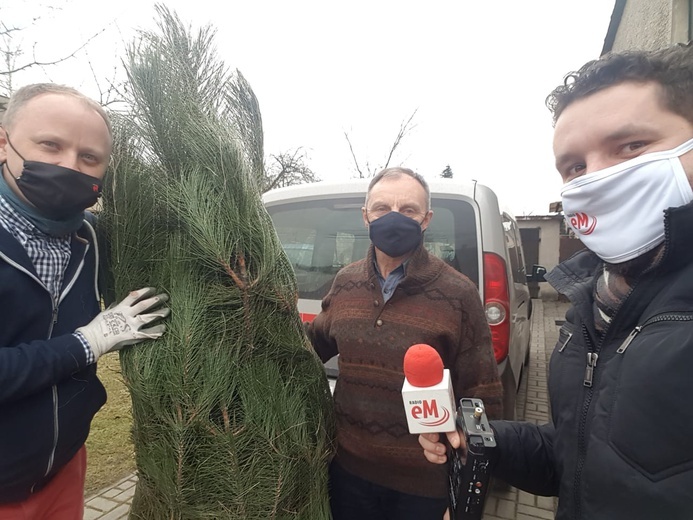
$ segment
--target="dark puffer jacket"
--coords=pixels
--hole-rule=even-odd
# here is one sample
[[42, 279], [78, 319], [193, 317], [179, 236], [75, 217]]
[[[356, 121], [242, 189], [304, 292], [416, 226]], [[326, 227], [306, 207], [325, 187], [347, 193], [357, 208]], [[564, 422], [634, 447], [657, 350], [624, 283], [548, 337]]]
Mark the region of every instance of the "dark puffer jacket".
[[77, 327], [87, 324], [100, 310], [96, 276], [97, 254], [93, 228], [86, 222], [78, 233], [80, 238], [72, 238], [72, 253], [64, 278], [59, 306], [55, 314], [50, 294], [40, 281], [26, 251], [5, 229], [0, 227], [0, 503], [23, 500], [46, 484], [54, 474], [68, 462], [85, 442], [93, 416], [106, 401], [105, 391], [96, 375], [96, 364], [87, 366], [85, 351], [80, 341], [71, 334]]
[[602, 340], [595, 334], [592, 307], [594, 283], [602, 262], [589, 251], [579, 253], [553, 270], [548, 278], [553, 287], [568, 297], [573, 305], [567, 315], [549, 366], [549, 391], [553, 422], [543, 426], [521, 423], [497, 422], [493, 424], [498, 436], [498, 456], [494, 467], [495, 475], [530, 493], [559, 496], [558, 520], [688, 520], [693, 518], [693, 316], [693, 204], [666, 211], [665, 255], [658, 267], [641, 278], [619, 310]]

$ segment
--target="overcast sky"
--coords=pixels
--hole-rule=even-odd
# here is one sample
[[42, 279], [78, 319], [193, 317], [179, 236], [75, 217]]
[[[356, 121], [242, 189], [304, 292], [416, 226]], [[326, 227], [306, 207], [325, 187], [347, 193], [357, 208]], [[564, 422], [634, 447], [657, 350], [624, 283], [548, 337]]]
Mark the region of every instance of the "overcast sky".
[[[571, 71], [600, 55], [613, 7], [614, 0], [483, 0], [353, 0], [346, 2], [311, 0], [228, 0], [171, 0], [164, 2], [194, 27], [209, 23], [216, 27], [218, 52], [230, 67], [238, 68], [248, 80], [259, 100], [263, 118], [266, 155], [304, 147], [310, 167], [324, 180], [339, 180], [357, 175], [344, 133], [349, 133], [358, 161], [373, 168], [383, 165], [401, 124], [416, 111], [412, 127], [390, 164], [410, 166], [428, 178], [437, 177], [448, 164], [457, 179], [472, 178], [492, 187], [516, 214], [547, 214], [549, 202], [559, 199], [560, 179], [553, 166], [551, 117], [543, 102], [549, 92]], [[106, 29], [75, 59], [54, 67], [18, 74], [13, 78], [15, 88], [29, 82], [50, 80], [70, 84], [95, 97], [99, 94], [93, 77], [110, 78], [126, 43], [133, 37], [135, 29], [153, 27], [154, 0], [120, 0], [110, 3], [87, 0], [22, 0], [0, 7], [5, 22], [43, 14], [32, 30], [22, 31], [23, 48], [29, 55], [34, 41], [38, 58], [46, 61], [76, 47], [102, 28]], [[59, 10], [47, 10], [46, 5], [59, 6]]]

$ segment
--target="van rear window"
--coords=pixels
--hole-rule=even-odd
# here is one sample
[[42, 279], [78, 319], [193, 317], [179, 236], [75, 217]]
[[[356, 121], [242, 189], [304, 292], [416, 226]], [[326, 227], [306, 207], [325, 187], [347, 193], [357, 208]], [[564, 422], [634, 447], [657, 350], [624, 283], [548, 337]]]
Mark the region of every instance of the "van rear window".
[[[269, 206], [268, 210], [284, 249], [296, 273], [300, 298], [321, 300], [327, 293], [336, 273], [343, 267], [366, 256], [370, 240], [362, 218], [363, 198], [338, 198], [285, 203]], [[428, 250], [468, 276], [478, 287], [479, 273], [476, 217], [473, 207], [466, 200], [432, 199], [434, 215], [431, 223], [425, 234], [425, 245]]]

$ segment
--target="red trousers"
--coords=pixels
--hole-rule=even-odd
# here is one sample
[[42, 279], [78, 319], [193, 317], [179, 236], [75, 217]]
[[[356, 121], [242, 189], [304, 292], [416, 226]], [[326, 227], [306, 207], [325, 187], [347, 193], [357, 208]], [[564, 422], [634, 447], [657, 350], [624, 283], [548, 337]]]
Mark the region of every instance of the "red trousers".
[[86, 449], [83, 445], [70, 462], [60, 470], [46, 486], [23, 502], [7, 504], [0, 504], [0, 520], [82, 520], [84, 512], [84, 488], [86, 468]]

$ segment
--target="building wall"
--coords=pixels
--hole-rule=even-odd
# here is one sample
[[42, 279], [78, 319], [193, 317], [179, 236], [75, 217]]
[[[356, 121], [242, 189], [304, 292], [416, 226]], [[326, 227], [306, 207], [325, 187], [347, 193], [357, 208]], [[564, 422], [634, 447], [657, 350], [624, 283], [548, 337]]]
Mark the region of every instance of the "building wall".
[[[563, 217], [550, 215], [551, 216], [523, 217], [518, 217], [517, 223], [519, 229], [530, 228], [539, 228], [539, 239], [538, 264], [544, 267], [549, 271], [555, 267], [559, 262], [560, 238], [560, 224]], [[547, 283], [543, 281], [540, 285], [540, 290], [539, 297], [545, 300], [553, 300], [557, 299], [557, 292]]]
[[0, 123], [2, 123], [3, 115], [5, 111], [6, 105], [9, 100], [7, 97], [0, 95]]
[[612, 50], [616, 52], [631, 49], [638, 49], [651, 50], [666, 47], [674, 43], [685, 42], [689, 41], [689, 16], [690, 0], [627, 0], [623, 12], [615, 37]]

